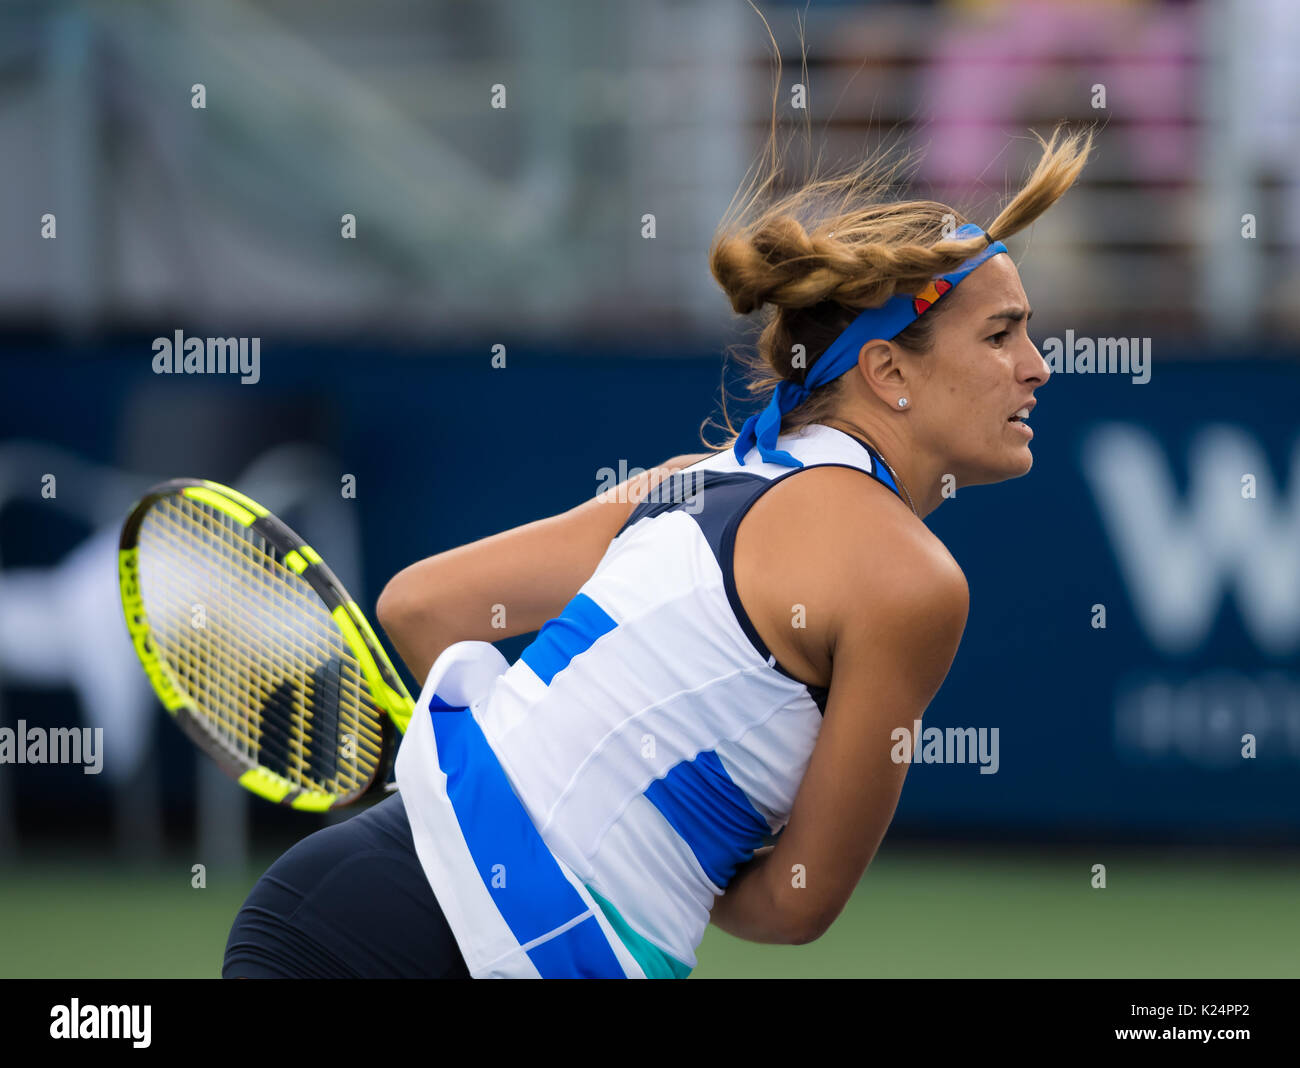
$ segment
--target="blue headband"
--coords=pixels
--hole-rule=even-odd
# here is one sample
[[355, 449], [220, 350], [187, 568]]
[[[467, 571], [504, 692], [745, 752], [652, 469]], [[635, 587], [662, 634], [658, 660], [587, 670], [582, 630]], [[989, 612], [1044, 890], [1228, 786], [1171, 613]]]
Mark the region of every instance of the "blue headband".
[[766, 409], [751, 416], [744, 424], [734, 445], [734, 453], [738, 462], [744, 464], [746, 455], [756, 444], [763, 461], [798, 468], [804, 465], [788, 452], [775, 447], [783, 416], [807, 398], [812, 390], [839, 377], [856, 365], [862, 346], [874, 339], [892, 340], [946, 293], [992, 256], [1008, 251], [1003, 243], [992, 239], [975, 223], [967, 223], [956, 229], [953, 240], [983, 235], [988, 241], [987, 247], [950, 273], [936, 276], [919, 295], [897, 294], [881, 306], [864, 309], [814, 363], [803, 384], [784, 380], [778, 385]]

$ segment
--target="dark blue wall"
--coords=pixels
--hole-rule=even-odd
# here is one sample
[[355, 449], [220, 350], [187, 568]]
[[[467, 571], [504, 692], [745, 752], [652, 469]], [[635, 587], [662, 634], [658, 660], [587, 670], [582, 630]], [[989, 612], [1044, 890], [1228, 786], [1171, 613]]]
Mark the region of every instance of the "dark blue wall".
[[[970, 579], [971, 608], [966, 637], [949, 677], [926, 716], [925, 725], [999, 728], [1000, 768], [984, 776], [974, 766], [924, 765], [912, 768], [895, 825], [897, 832], [1092, 834], [1130, 831], [1211, 840], [1300, 839], [1300, 614], [1289, 617], [1239, 580], [1254, 567], [1274, 576], [1283, 594], [1300, 600], [1300, 481], [1290, 459], [1299, 437], [1300, 363], [1263, 358], [1237, 362], [1160, 360], [1145, 386], [1118, 375], [1058, 375], [1038, 394], [1032, 473], [1011, 483], [964, 489], [929, 518]], [[6, 397], [0, 438], [34, 437], [161, 477], [184, 474], [232, 480], [251, 456], [276, 440], [314, 438], [357, 478], [365, 563], [362, 598], [370, 604], [389, 574], [419, 557], [570, 507], [597, 492], [599, 468], [654, 464], [675, 453], [699, 451], [699, 423], [715, 411], [720, 386], [718, 357], [667, 358], [630, 352], [578, 356], [513, 346], [502, 370], [484, 353], [413, 354], [264, 345], [259, 385], [151, 374], [148, 341], [81, 353], [10, 347], [0, 366]], [[1103, 462], [1097, 436], [1118, 430], [1149, 440], [1175, 496], [1162, 504], [1150, 468], [1122, 455], [1113, 481], [1132, 478], [1137, 511], [1164, 514], [1189, 541], [1189, 567], [1217, 570], [1223, 578], [1209, 633], [1188, 648], [1175, 648], [1149, 625], [1120, 544], [1087, 470]], [[10, 509], [0, 539], [4, 565], [53, 563], [82, 534], [45, 524], [31, 509]], [[1215, 464], [1214, 428], [1252, 446], [1264, 460], [1256, 499], [1243, 498], [1236, 479], [1209, 486], [1201, 476]], [[1237, 525], [1236, 543], [1203, 528], [1191, 500], [1210, 492], [1214, 509]], [[188, 412], [221, 411], [215, 422], [189, 415], [160, 425], [140, 415], [157, 401], [187, 398]], [[1256, 735], [1258, 756], [1241, 758], [1241, 734]], [[10, 719], [37, 695], [10, 694]], [[1106, 606], [1106, 629], [1092, 626], [1094, 603]], [[524, 642], [516, 638], [502, 646], [513, 657]], [[1258, 635], [1271, 619], [1270, 642]]]

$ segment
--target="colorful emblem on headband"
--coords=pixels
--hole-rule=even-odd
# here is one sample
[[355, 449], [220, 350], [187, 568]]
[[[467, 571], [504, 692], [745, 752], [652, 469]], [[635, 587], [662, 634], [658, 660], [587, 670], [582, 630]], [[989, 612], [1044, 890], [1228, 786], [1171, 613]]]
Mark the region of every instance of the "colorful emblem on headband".
[[932, 280], [913, 300], [913, 307], [917, 316], [929, 309], [940, 297], [953, 288], [952, 283], [942, 278]]

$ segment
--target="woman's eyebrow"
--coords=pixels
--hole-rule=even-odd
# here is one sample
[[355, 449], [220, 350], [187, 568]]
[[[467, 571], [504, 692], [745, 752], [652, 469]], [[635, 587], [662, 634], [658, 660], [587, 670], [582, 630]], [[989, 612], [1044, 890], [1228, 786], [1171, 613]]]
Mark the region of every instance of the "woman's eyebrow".
[[1027, 311], [1018, 307], [1014, 307], [1002, 311], [989, 316], [988, 320], [1006, 319], [1017, 322], [1031, 319], [1033, 314], [1032, 309]]

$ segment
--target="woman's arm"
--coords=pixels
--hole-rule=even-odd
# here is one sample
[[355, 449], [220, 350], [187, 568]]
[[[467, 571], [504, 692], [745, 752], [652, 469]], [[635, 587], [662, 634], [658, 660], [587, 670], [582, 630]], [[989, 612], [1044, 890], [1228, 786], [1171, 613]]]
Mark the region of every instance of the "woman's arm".
[[413, 675], [422, 683], [437, 656], [450, 644], [464, 640], [493, 641], [534, 631], [558, 614], [594, 571], [610, 543], [643, 496], [666, 475], [712, 455], [707, 453], [678, 456], [561, 514], [536, 521], [427, 558], [405, 568], [389, 581], [376, 603], [376, 618]]
[[[900, 727], [910, 734], [947, 674], [964, 629], [969, 597], [961, 570], [929, 536], [883, 512], [879, 501], [850, 501], [853, 473], [824, 472], [821, 478], [839, 499], [833, 518], [800, 526], [788, 549], [795, 554], [809, 620], [826, 619], [833, 651], [832, 672], [825, 717], [786, 826], [772, 849], [744, 866], [713, 905], [711, 923], [740, 938], [765, 943], [802, 944], [820, 937], [840, 913], [875, 854], [892, 820], [908, 766], [890, 758], [898, 743], [890, 734]], [[817, 494], [811, 473], [799, 493]]]

